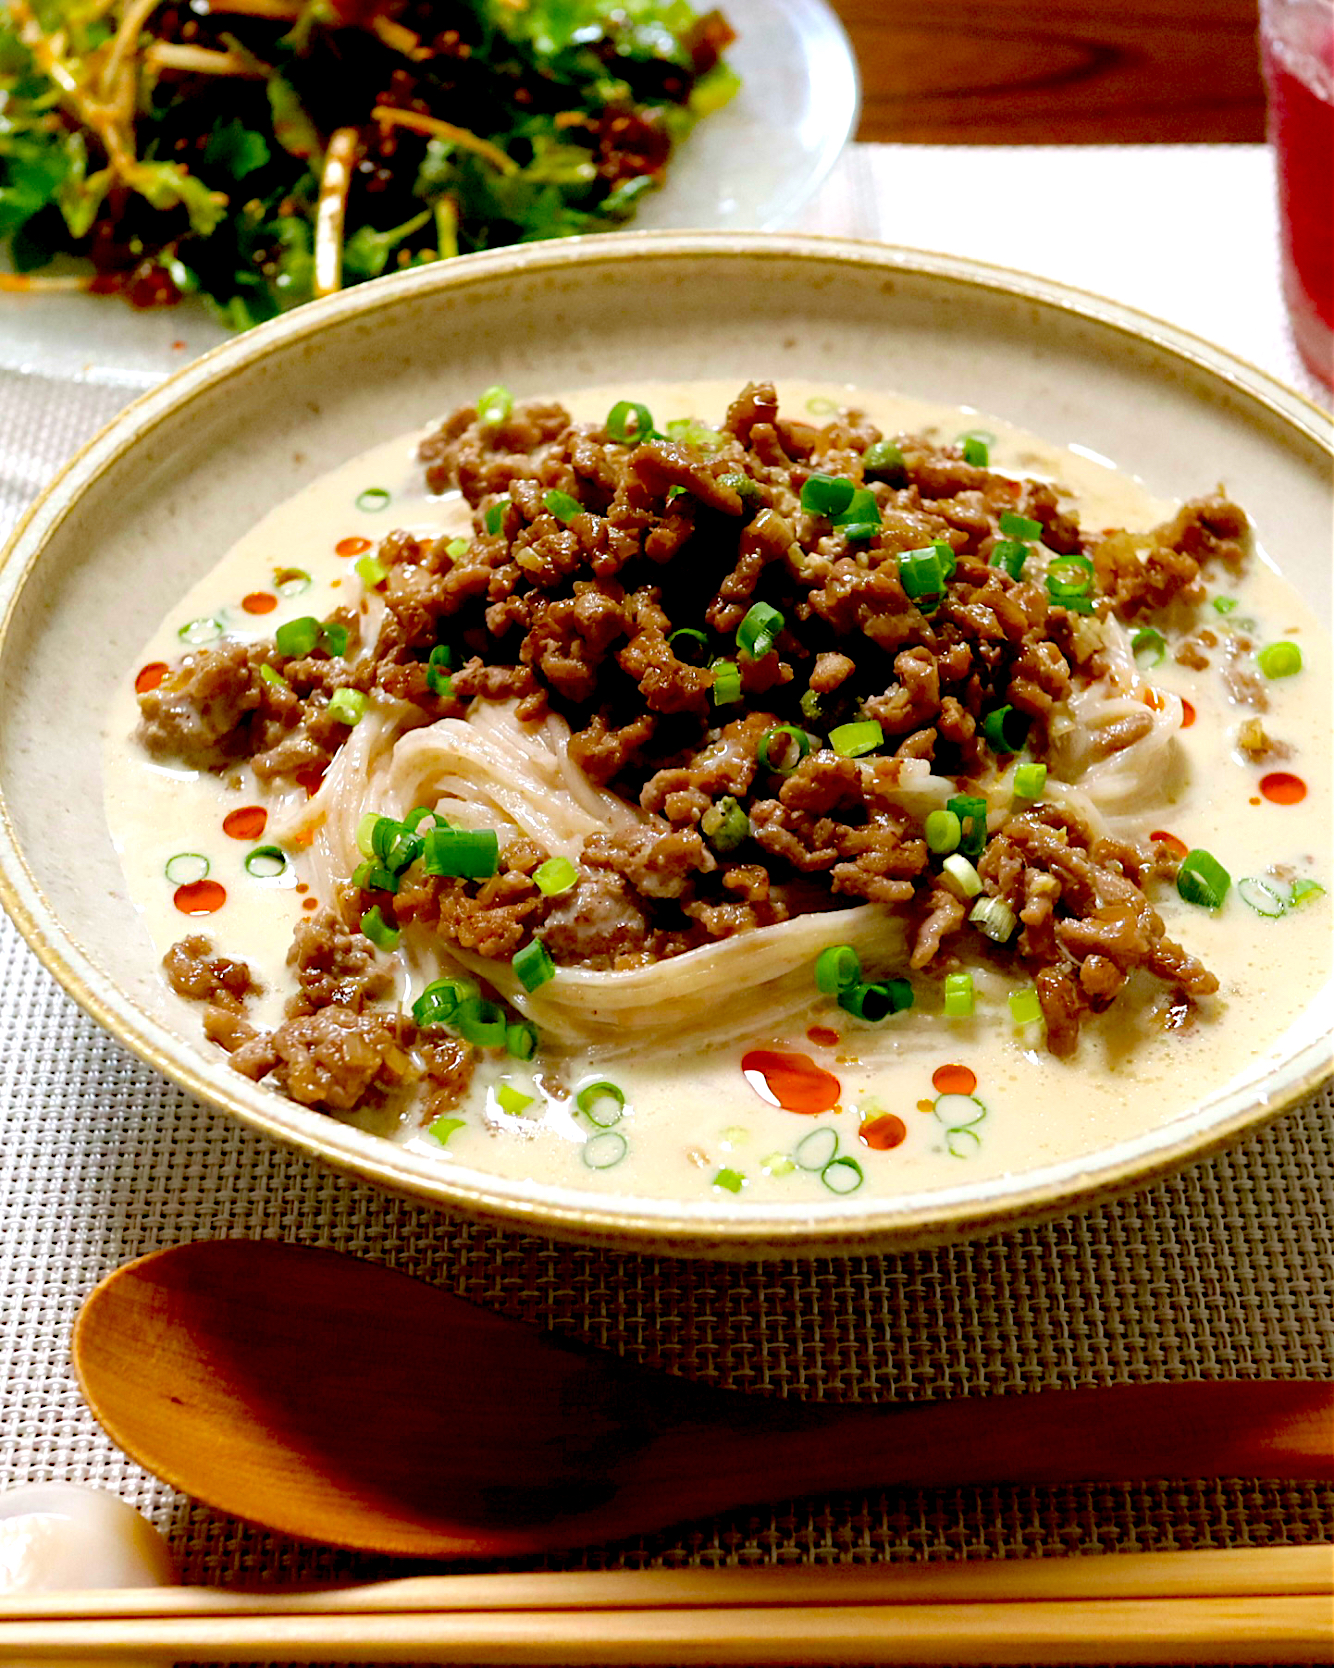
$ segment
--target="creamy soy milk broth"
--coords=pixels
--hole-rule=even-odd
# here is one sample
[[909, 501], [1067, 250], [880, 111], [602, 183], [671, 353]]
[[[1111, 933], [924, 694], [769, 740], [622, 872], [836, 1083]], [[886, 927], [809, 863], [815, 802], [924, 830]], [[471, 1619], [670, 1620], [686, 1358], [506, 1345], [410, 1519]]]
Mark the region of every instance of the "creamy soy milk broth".
[[[1136, 978], [1109, 1012], [1085, 1023], [1077, 1056], [1062, 1062], [1045, 1051], [1041, 1024], [1014, 1024], [1006, 997], [1029, 980], [1022, 971], [974, 965], [977, 1005], [968, 1020], [942, 1016], [939, 977], [916, 978], [917, 1005], [880, 1025], [863, 1024], [814, 991], [808, 1010], [703, 1049], [690, 1033], [651, 1050], [632, 1039], [549, 1063], [486, 1055], [445, 1145], [410, 1118], [401, 1124], [370, 1107], [349, 1118], [451, 1166], [604, 1192], [734, 1202], [829, 1199], [829, 1185], [850, 1180], [863, 1200], [982, 1180], [1089, 1153], [1162, 1124], [1281, 1056], [1288, 1026], [1330, 978], [1330, 914], [1324, 893], [1271, 919], [1246, 906], [1236, 882], [1279, 866], [1329, 887], [1331, 647], [1308, 608], [1257, 553], [1240, 582], [1216, 564], [1204, 574], [1210, 594], [1237, 595], [1236, 619], [1253, 619], [1257, 644], [1289, 638], [1302, 646], [1303, 672], [1267, 683], [1266, 731], [1293, 749], [1284, 766], [1307, 784], [1301, 803], [1272, 803], [1258, 787], [1265, 770], [1237, 751], [1237, 729], [1254, 712], [1231, 701], [1217, 663], [1195, 672], [1167, 657], [1149, 676], [1159, 690], [1188, 698], [1196, 719], [1177, 733], [1168, 784], [1147, 784], [1142, 832], [1163, 829], [1217, 856], [1236, 883], [1219, 911], [1190, 906], [1166, 883], [1150, 891], [1168, 931], [1221, 979], [1184, 1029], [1165, 1029]], [[294, 927], [316, 895], [307, 858], [291, 843], [280, 875], [247, 874], [246, 855], [299, 826], [305, 795], [261, 789], [245, 765], [219, 774], [159, 765], [136, 743], [138, 669], [182, 656], [181, 628], [192, 620], [216, 619], [231, 642], [266, 640], [283, 621], [362, 602], [348, 541], [377, 541], [394, 528], [431, 536], [470, 532], [469, 509], [456, 494], [428, 495], [413, 433], [382, 444], [325, 477], [260, 521], [169, 613], [127, 674], [105, 722], [106, 814], [143, 924], [160, 952], [192, 931], [207, 934], [220, 954], [246, 961], [266, 989], [247, 1015], [261, 1028], [277, 1024], [293, 984], [284, 962]], [[992, 432], [991, 467], [1056, 482], [1075, 499], [1084, 528], [1149, 528], [1173, 511], [1095, 453], [1048, 444], [979, 413], [846, 388], [784, 383], [779, 404], [790, 417], [855, 404], [885, 433], [918, 432], [945, 442], [974, 427]], [[596, 389], [564, 400], [577, 420], [599, 422], [619, 398], [642, 399], [661, 426], [675, 417], [717, 421], [737, 390], [731, 382]], [[838, 1082], [836, 1104], [812, 1116], [777, 1107], [763, 1074], [742, 1069], [748, 1049], [800, 1054]], [[625, 1155], [610, 1169], [591, 1168], [585, 1142], [599, 1132], [574, 1110], [571, 1091], [605, 1077], [625, 1093]], [[227, 897], [221, 909], [194, 920], [179, 912], [165, 866], [182, 853], [200, 854]], [[222, 830], [228, 813], [260, 804], [270, 812], [263, 836], [237, 839]], [[289, 567], [310, 574], [310, 588], [285, 596], [274, 574]], [[507, 1084], [534, 1098], [518, 1115], [503, 1110], [496, 1091]], [[903, 1124], [892, 1148], [876, 1145], [877, 1117]], [[397, 997], [406, 1008], [425, 981], [400, 971]], [[1199, 479], [1181, 482], [1184, 497], [1213, 487], [1206, 460]], [[273, 611], [249, 614], [242, 600], [276, 593]], [[863, 1180], [849, 1166], [821, 1173], [829, 1157], [855, 1159]], [[1207, 607], [1199, 624], [1222, 623]]]

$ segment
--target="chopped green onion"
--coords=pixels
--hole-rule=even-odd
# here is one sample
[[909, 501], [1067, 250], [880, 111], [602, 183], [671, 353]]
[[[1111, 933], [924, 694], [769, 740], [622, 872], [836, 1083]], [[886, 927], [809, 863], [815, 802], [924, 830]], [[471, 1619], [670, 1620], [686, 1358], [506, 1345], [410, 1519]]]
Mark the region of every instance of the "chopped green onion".
[[223, 635], [223, 624], [215, 617], [199, 617], [188, 622], [178, 629], [178, 638], [190, 645], [197, 646], [216, 640]]
[[975, 992], [972, 974], [967, 972], [946, 975], [944, 983], [944, 1013], [946, 1018], [965, 1018], [973, 1016], [975, 1002]]
[[369, 555], [361, 558], [354, 564], [356, 572], [366, 588], [373, 589], [384, 582], [388, 577], [388, 569], [375, 557]]
[[1298, 907], [1308, 902], [1313, 898], [1324, 894], [1326, 889], [1318, 882], [1310, 878], [1303, 877], [1295, 880], [1291, 885], [1290, 907]]
[[470, 547], [469, 541], [461, 536], [448, 542], [445, 548], [445, 554], [453, 561], [457, 561], [467, 554]]
[[778, 1153], [772, 1153], [761, 1160], [761, 1168], [764, 1173], [774, 1177], [780, 1177], [792, 1173], [796, 1167], [792, 1159], [786, 1155]]
[[984, 468], [988, 467], [990, 455], [990, 436], [986, 437], [980, 432], [969, 432], [959, 437], [964, 462], [972, 466]]
[[519, 1115], [535, 1101], [535, 1095], [525, 1093], [507, 1082], [500, 1082], [495, 1089], [495, 1096], [497, 1103], [504, 1111], [513, 1115]]
[[331, 695], [328, 706], [329, 715], [338, 721], [351, 727], [356, 725], [364, 715], [368, 704], [368, 696], [364, 693], [351, 687], [340, 687]]
[[355, 838], [359, 850], [364, 857], [370, 858], [378, 855], [375, 844], [375, 833], [381, 823], [392, 821], [374, 812], [365, 812], [359, 821]]
[[426, 806], [417, 806], [411, 810], [401, 826], [410, 834], [416, 834], [429, 817], [432, 821], [432, 827], [445, 828], [450, 826], [447, 820], [437, 812]]
[[362, 915], [360, 923], [361, 932], [380, 950], [388, 952], [397, 948], [400, 940], [400, 933], [398, 929], [389, 925], [385, 920], [378, 905], [374, 905]]
[[542, 940], [535, 938], [512, 956], [512, 968], [527, 991], [532, 992], [555, 977], [556, 968], [551, 956]]
[[1266, 645], [1257, 652], [1256, 659], [1261, 672], [1270, 680], [1294, 675], [1303, 669], [1303, 659], [1300, 647], [1296, 642], [1283, 640]]
[[497, 1004], [479, 996], [472, 996], [461, 1003], [454, 1020], [455, 1027], [463, 1038], [478, 1047], [505, 1047], [507, 1023], [504, 1010]]
[[849, 540], [869, 538], [880, 528], [882, 521], [880, 508], [873, 492], [867, 487], [861, 486], [856, 488], [851, 501], [847, 508], [833, 518], [832, 525], [843, 530]]
[[881, 725], [876, 720], [857, 720], [837, 727], [830, 731], [828, 739], [831, 747], [840, 756], [850, 758], [870, 753], [883, 744], [884, 737]]
[[1001, 898], [987, 897], [978, 899], [970, 913], [969, 920], [987, 937], [994, 942], [1006, 943], [1014, 931], [1017, 920], [1014, 910]]
[[602, 1132], [587, 1139], [581, 1150], [582, 1161], [591, 1169], [601, 1170], [613, 1167], [623, 1159], [628, 1149], [628, 1141], [619, 1131], [611, 1130]]
[[711, 456], [719, 450], [723, 438], [720, 432], [694, 418], [671, 420], [667, 426], [667, 436], [673, 441], [693, 447]]
[[821, 1170], [821, 1180], [829, 1190], [839, 1195], [849, 1194], [861, 1187], [865, 1178], [862, 1168], [856, 1159], [845, 1155], [834, 1159]]
[[740, 670], [735, 663], [725, 660], [715, 661], [713, 668], [712, 700], [714, 705], [726, 705], [734, 703], [741, 698], [742, 691]]
[[1242, 878], [1237, 884], [1237, 896], [1259, 915], [1268, 918], [1277, 918], [1286, 912], [1290, 902], [1272, 885], [1258, 876]]
[[898, 557], [898, 567], [900, 583], [906, 595], [911, 598], [940, 595], [944, 588], [944, 580], [939, 553], [934, 545], [901, 553]]
[[818, 990], [827, 995], [835, 995], [860, 983], [862, 971], [860, 959], [855, 949], [849, 945], [829, 946], [819, 954], [815, 964], [815, 980]]
[[1025, 1025], [1039, 1021], [1042, 1017], [1042, 1010], [1037, 991], [1032, 987], [1026, 987], [1008, 994], [1008, 1002], [1013, 1022], [1017, 1025]]
[[948, 798], [946, 808], [960, 819], [962, 829], [959, 850], [966, 857], [981, 855], [986, 843], [988, 807], [986, 799], [980, 796], [964, 795], [955, 795]]
[[432, 695], [442, 699], [449, 699], [453, 697], [454, 693], [452, 678], [438, 667], [428, 665], [426, 673], [426, 679], [428, 690]]
[[306, 616], [289, 621], [278, 627], [275, 636], [275, 645], [280, 653], [287, 657], [301, 658], [310, 654], [320, 641], [321, 624], [314, 616]]
[[423, 837], [422, 868], [430, 875], [477, 879], [486, 879], [496, 874], [498, 867], [498, 836], [494, 830], [469, 830], [450, 828], [432, 830]]
[[1010, 539], [1001, 539], [994, 544], [991, 556], [991, 565], [1003, 568], [1013, 579], [1020, 580], [1025, 561], [1033, 553], [1030, 545]]
[[623, 400], [614, 405], [608, 413], [605, 426], [612, 439], [623, 444], [642, 443], [654, 434], [654, 423], [651, 413], [645, 405]]
[[274, 668], [267, 664], [261, 664], [259, 671], [260, 678], [265, 683], [275, 688], [290, 690], [291, 686], [285, 678]]
[[854, 481], [846, 477], [836, 477], [817, 472], [811, 475], [803, 485], [800, 496], [801, 508], [809, 514], [829, 519], [846, 512], [853, 502], [857, 487]]
[[507, 1023], [505, 1033], [505, 1046], [508, 1054], [523, 1061], [532, 1060], [536, 1054], [539, 1046], [539, 1034], [536, 1026], [527, 1021]]
[[489, 506], [484, 513], [484, 527], [487, 534], [493, 536], [498, 535], [501, 531], [505, 504], [498, 502]]
[[871, 444], [866, 450], [863, 457], [864, 470], [875, 472], [887, 472], [901, 470], [905, 467], [903, 455], [899, 446], [894, 441], [882, 440]]
[[945, 888], [964, 901], [977, 896], [982, 891], [982, 881], [972, 863], [962, 855], [957, 853], [945, 858], [940, 875], [940, 879]]
[[809, 687], [802, 695], [799, 702], [799, 706], [802, 716], [809, 722], [814, 724], [820, 719], [822, 710], [822, 698], [820, 694]]
[[784, 628], [784, 615], [765, 602], [757, 602], [750, 608], [738, 627], [736, 638], [738, 649], [754, 660], [759, 660], [769, 653], [778, 635]]
[[369, 860], [357, 866], [350, 878], [352, 884], [362, 889], [386, 891], [392, 895], [397, 894], [399, 887], [399, 875], [390, 869], [374, 863]]
[[794, 1158], [798, 1166], [808, 1171], [822, 1171], [835, 1157], [838, 1147], [838, 1135], [832, 1127], [827, 1125], [820, 1127], [803, 1137], [794, 1150]]
[[624, 1092], [614, 1083], [607, 1080], [599, 1080], [579, 1090], [575, 1098], [577, 1109], [598, 1127], [607, 1129], [619, 1122], [624, 1112], [625, 1102]]
[[312, 581], [310, 574], [297, 568], [283, 568], [275, 571], [274, 582], [277, 593], [283, 596], [291, 596], [299, 594], [310, 588]]
[[958, 561], [954, 548], [947, 540], [939, 539], [933, 542], [933, 547], [939, 558], [943, 579], [949, 579], [957, 569]]
[[985, 715], [981, 726], [984, 735], [994, 750], [1000, 753], [1014, 753], [1024, 746], [1030, 725], [1030, 718], [1007, 704]]
[[1035, 541], [1042, 541], [1044, 530], [1042, 522], [1009, 511], [1002, 513], [999, 519], [999, 527], [1002, 534], [1012, 539]]
[[455, 1131], [466, 1126], [466, 1120], [448, 1115], [442, 1115], [433, 1121], [428, 1127], [427, 1133], [443, 1145], [447, 1144], [450, 1137]]
[[502, 385], [495, 385], [485, 390], [479, 398], [477, 404], [477, 422], [484, 428], [498, 428], [506, 422], [510, 416], [513, 408], [513, 399], [509, 390]]
[[364, 490], [355, 500], [355, 506], [364, 512], [375, 513], [382, 511], [391, 503], [391, 494], [385, 489], [378, 487], [373, 487]]
[[708, 638], [705, 632], [696, 628], [681, 628], [672, 632], [667, 639], [668, 645], [676, 658], [686, 664], [695, 665], [702, 665], [708, 654], [709, 646]]
[[1016, 798], [1035, 801], [1041, 797], [1045, 789], [1047, 776], [1047, 767], [1044, 763], [1027, 762], [1017, 765], [1013, 779], [1013, 793]]
[[547, 510], [563, 524], [567, 524], [576, 516], [583, 513], [583, 506], [570, 494], [557, 490], [547, 490], [543, 496], [543, 503]]
[[959, 817], [952, 811], [938, 809], [928, 814], [924, 824], [924, 834], [929, 850], [935, 854], [942, 855], [955, 851], [960, 843], [962, 827]]
[[811, 738], [802, 730], [794, 726], [784, 724], [767, 731], [757, 746], [757, 759], [761, 766], [782, 775], [791, 774], [811, 750]]
[[427, 664], [434, 667], [452, 668], [453, 664], [453, 650], [447, 645], [439, 644], [430, 651]]
[[193, 884], [207, 877], [210, 871], [210, 860], [202, 854], [191, 852], [174, 854], [166, 863], [164, 872], [166, 879], [174, 885]]
[[750, 836], [751, 826], [747, 814], [734, 797], [729, 795], [715, 802], [701, 817], [700, 828], [716, 851], [724, 854], [734, 849]]
[[907, 980], [895, 979], [876, 983], [860, 983], [841, 991], [838, 997], [839, 1006], [857, 1017], [873, 1023], [879, 1023], [894, 1014], [913, 1006], [914, 996], [912, 986]]
[[326, 622], [321, 625], [320, 634], [320, 644], [333, 658], [341, 658], [345, 655], [350, 635], [348, 626], [335, 622]]
[[1224, 595], [1217, 595], [1212, 600], [1212, 607], [1221, 615], [1226, 615], [1235, 611], [1239, 605], [1237, 598]]
[[1152, 669], [1160, 664], [1166, 656], [1167, 646], [1164, 636], [1154, 627], [1140, 628], [1132, 635], [1131, 642], [1132, 653], [1138, 665], [1144, 670]]
[[1086, 596], [1092, 587], [1094, 576], [1094, 567], [1089, 558], [1079, 554], [1069, 554], [1056, 557], [1048, 564], [1045, 580], [1050, 599], [1062, 606], [1070, 599]]
[[713, 1186], [725, 1189], [735, 1194], [739, 1194], [745, 1184], [745, 1177], [734, 1169], [724, 1167], [718, 1171], [712, 1181]]
[[271, 844], [253, 848], [244, 859], [244, 867], [247, 873], [256, 878], [266, 879], [275, 877], [283, 873], [287, 866], [286, 856], [280, 847]]
[[450, 1023], [462, 1005], [480, 994], [477, 982], [463, 976], [453, 976], [443, 978], [428, 985], [411, 1007], [415, 1023], [422, 1027]]
[[567, 858], [559, 856], [545, 861], [534, 872], [533, 879], [539, 890], [544, 896], [557, 896], [569, 891], [577, 884], [578, 872], [574, 864]]
[[1186, 902], [1216, 910], [1223, 904], [1232, 880], [1227, 870], [1205, 849], [1196, 848], [1187, 853], [1179, 866], [1176, 883], [1179, 894]]

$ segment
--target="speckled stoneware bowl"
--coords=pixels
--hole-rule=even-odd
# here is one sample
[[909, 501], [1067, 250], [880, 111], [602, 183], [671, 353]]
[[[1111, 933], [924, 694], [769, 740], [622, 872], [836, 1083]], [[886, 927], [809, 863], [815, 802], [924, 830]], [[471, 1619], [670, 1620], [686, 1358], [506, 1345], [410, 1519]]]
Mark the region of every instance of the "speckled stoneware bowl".
[[623, 234], [478, 255], [375, 283], [311, 306], [216, 349], [131, 406], [57, 478], [13, 538], [0, 569], [0, 895], [30, 944], [71, 995], [126, 1045], [186, 1088], [270, 1136], [389, 1189], [560, 1237], [640, 1249], [751, 1257], [900, 1248], [978, 1234], [1091, 1203], [1221, 1148], [1309, 1094], [1327, 1070], [1330, 991], [1314, 991], [1282, 1065], [1240, 1088], [1181, 1109], [1158, 1130], [1049, 1167], [893, 1199], [851, 1197], [805, 1208], [611, 1197], [514, 1182], [436, 1163], [337, 1123], [239, 1078], [160, 983], [154, 953], [130, 905], [102, 812], [98, 723], [112, 690], [168, 604], [270, 507], [369, 444], [431, 420], [499, 379], [519, 394], [651, 378], [783, 376], [876, 385], [994, 412], [1055, 441], [1080, 440], [1173, 497], [1184, 481], [1223, 478], [1263, 527], [1278, 563], [1329, 618], [1330, 425], [1316, 408], [1262, 374], [1166, 325], [1051, 283], [950, 258], [866, 244], [755, 234]]

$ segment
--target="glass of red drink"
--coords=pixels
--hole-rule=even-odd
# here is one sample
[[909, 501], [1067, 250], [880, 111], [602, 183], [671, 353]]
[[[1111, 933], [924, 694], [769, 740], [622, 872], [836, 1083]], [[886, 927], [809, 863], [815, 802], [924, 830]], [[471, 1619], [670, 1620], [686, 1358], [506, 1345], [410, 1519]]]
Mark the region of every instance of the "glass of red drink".
[[1260, 0], [1262, 62], [1268, 94], [1269, 132], [1275, 158], [1281, 224], [1284, 292], [1296, 343], [1307, 367], [1327, 384], [1332, 384], [1332, 199], [1335, 192], [1335, 105], [1332, 101], [1332, 59], [1335, 54], [1335, 10], [1331, 0]]

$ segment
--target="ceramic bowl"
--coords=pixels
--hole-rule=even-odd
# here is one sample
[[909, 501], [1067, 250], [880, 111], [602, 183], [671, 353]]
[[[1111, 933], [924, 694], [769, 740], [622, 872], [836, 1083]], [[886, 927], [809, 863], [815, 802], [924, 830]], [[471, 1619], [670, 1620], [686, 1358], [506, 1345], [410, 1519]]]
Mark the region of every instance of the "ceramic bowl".
[[7, 701], [0, 736], [0, 896], [37, 954], [78, 1002], [127, 1046], [184, 1087], [270, 1136], [385, 1188], [556, 1237], [677, 1253], [760, 1257], [900, 1248], [982, 1233], [1077, 1207], [1162, 1175], [1233, 1141], [1310, 1093], [1327, 1070], [1328, 992], [1315, 993], [1282, 1063], [1250, 1082], [1183, 1108], [1155, 1131], [1046, 1167], [898, 1198], [840, 1199], [800, 1209], [612, 1197], [514, 1182], [432, 1162], [239, 1079], [161, 984], [153, 952], [129, 903], [101, 808], [99, 716], [163, 609], [268, 509], [374, 440], [422, 425], [501, 379], [519, 395], [653, 377], [788, 377], [875, 384], [993, 412], [1055, 441], [1078, 440], [1173, 498], [1208, 465], [1251, 510], [1281, 566], [1329, 616], [1329, 423], [1313, 405], [1221, 351], [1107, 301], [958, 259], [852, 242], [760, 234], [640, 232], [471, 256], [334, 296], [221, 346], [130, 406], [64, 470], [17, 531], [0, 566], [0, 683]]

